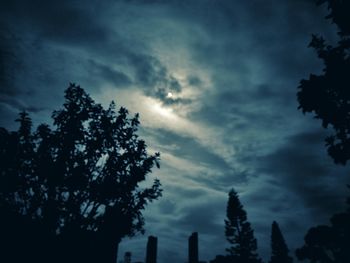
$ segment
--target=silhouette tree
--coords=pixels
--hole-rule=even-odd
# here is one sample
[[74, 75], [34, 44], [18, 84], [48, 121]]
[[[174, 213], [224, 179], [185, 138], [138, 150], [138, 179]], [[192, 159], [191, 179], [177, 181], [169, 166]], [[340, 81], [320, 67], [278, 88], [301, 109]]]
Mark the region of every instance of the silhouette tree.
[[[137, 135], [139, 123], [138, 113], [132, 118], [128, 118], [128, 111], [122, 107], [116, 113], [113, 101], [106, 110], [99, 104], [94, 102], [84, 90], [75, 84], [71, 84], [65, 92], [65, 102], [62, 109], [53, 112], [52, 116], [54, 123], [53, 130], [46, 124], [40, 125], [34, 133], [31, 131], [32, 123], [26, 112], [21, 112], [18, 120], [20, 124], [18, 132], [8, 132], [5, 128], [0, 128], [1, 163], [0, 188], [0, 209], [16, 216], [28, 220], [25, 222], [36, 222], [38, 231], [46, 241], [54, 240], [50, 249], [64, 249], [66, 253], [62, 257], [65, 262], [92, 262], [94, 257], [100, 262], [116, 262], [118, 244], [123, 237], [132, 236], [139, 232], [143, 233], [144, 220], [142, 211], [148, 203], [160, 197], [162, 192], [159, 180], [155, 179], [151, 187], [141, 188], [138, 183], [144, 181], [155, 165], [159, 168], [159, 153], [150, 156], [146, 151], [147, 145]], [[86, 249], [90, 246], [91, 250]]]
[[247, 220], [247, 216], [246, 212], [241, 204], [237, 193], [232, 189], [229, 193], [229, 198], [228, 200], [226, 213], [227, 217], [225, 221], [225, 232], [226, 238], [231, 245], [231, 248], [226, 249], [233, 262], [242, 263], [260, 263], [261, 259], [258, 257], [257, 250], [257, 240], [255, 239], [253, 231], [250, 224]]
[[226, 256], [220, 255], [216, 255], [215, 259], [211, 260], [210, 259], [210, 263], [232, 263], [233, 261], [232, 262], [232, 257], [231, 257], [227, 255]]
[[278, 223], [274, 221], [272, 224], [271, 239], [271, 246], [272, 252], [271, 259], [268, 263], [292, 263], [293, 259], [288, 255], [289, 251], [289, 250], [286, 244], [283, 236], [279, 227]]
[[350, 91], [348, 87], [350, 86], [350, 78], [348, 73], [350, 72], [350, 15], [350, 2], [342, 0], [319, 0], [319, 4], [327, 3], [330, 13], [326, 18], [332, 20], [337, 26], [339, 30], [338, 34], [339, 40], [336, 46], [328, 45], [322, 36], [317, 35], [313, 35], [309, 46], [316, 50], [318, 57], [323, 61], [324, 65], [323, 73], [320, 75], [311, 74], [308, 79], [301, 80], [297, 95], [299, 103], [299, 107], [304, 113], [313, 111], [315, 118], [322, 120], [322, 124], [324, 128], [330, 126], [335, 130], [333, 134], [325, 139], [327, 149], [329, 154], [333, 159], [335, 163], [344, 164], [350, 159]]
[[[350, 207], [344, 212], [333, 215], [330, 220], [331, 224], [329, 225], [322, 225], [311, 228], [307, 233], [304, 239], [305, 243], [302, 247], [296, 250], [296, 255], [299, 260], [309, 259], [311, 263], [343, 263], [350, 262], [350, 213]], [[350, 197], [347, 201], [348, 205], [350, 205]]]

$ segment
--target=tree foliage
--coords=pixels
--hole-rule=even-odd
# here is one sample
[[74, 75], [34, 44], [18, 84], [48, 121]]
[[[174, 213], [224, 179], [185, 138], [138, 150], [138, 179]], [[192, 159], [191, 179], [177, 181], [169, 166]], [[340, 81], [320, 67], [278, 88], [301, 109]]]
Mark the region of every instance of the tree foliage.
[[[330, 220], [331, 225], [322, 225], [311, 228], [307, 233], [304, 239], [305, 243], [302, 247], [296, 250], [297, 259], [303, 260], [308, 259], [312, 263], [343, 263], [350, 262], [350, 253], [349, 255], [350, 247], [350, 207], [347, 211], [333, 215]], [[348, 199], [348, 203], [350, 206], [350, 199]]]
[[272, 252], [271, 259], [268, 263], [292, 263], [293, 259], [288, 255], [289, 251], [281, 231], [277, 222], [274, 221], [272, 224], [271, 239], [271, 248]]
[[247, 220], [247, 216], [246, 212], [241, 204], [237, 193], [232, 189], [229, 193], [229, 198], [228, 200], [226, 213], [227, 217], [225, 221], [225, 234], [227, 239], [231, 246], [227, 249], [226, 249], [232, 259], [232, 262], [243, 263], [260, 263], [261, 259], [258, 257], [257, 250], [257, 240], [255, 239], [253, 230], [250, 224]]
[[127, 109], [121, 107], [117, 112], [113, 101], [106, 110], [96, 102], [81, 88], [75, 84], [71, 84], [65, 92], [65, 101], [63, 107], [52, 114], [54, 127], [42, 123], [33, 133], [31, 120], [26, 112], [21, 112], [18, 119], [19, 129], [15, 132], [10, 132], [3, 128], [0, 129], [0, 155], [1, 163], [0, 186], [0, 209], [10, 211], [14, 214], [40, 224], [40, 230], [52, 236], [67, 235], [74, 233], [94, 233], [103, 237], [103, 242], [115, 247], [124, 236], [132, 236], [139, 232], [143, 232], [144, 220], [142, 213], [147, 203], [161, 196], [160, 182], [156, 178], [150, 187], [143, 188], [139, 185], [151, 171], [154, 165], [159, 166], [159, 153], [148, 155], [144, 141], [138, 137], [139, 115], [129, 118]]
[[323, 128], [332, 127], [335, 132], [325, 140], [329, 155], [331, 156], [336, 163], [345, 164], [350, 158], [350, 79], [349, 75], [350, 69], [350, 2], [342, 0], [320, 0], [318, 4], [327, 4], [330, 14], [326, 17], [336, 24], [339, 30], [339, 40], [336, 46], [329, 45], [322, 36], [317, 35], [313, 35], [309, 46], [315, 49], [319, 58], [324, 62], [324, 68], [321, 75], [311, 74], [308, 79], [301, 80], [297, 96], [298, 96], [299, 106], [303, 113], [310, 112], [314, 113], [315, 118], [322, 120]]
[[[333, 134], [325, 139], [329, 154], [333, 159], [335, 163], [339, 163], [345, 165], [350, 158], [350, 74], [350, 1], [340, 0], [319, 0], [317, 4], [326, 4], [330, 13], [326, 18], [331, 20], [338, 27], [338, 41], [335, 45], [331, 45], [321, 36], [313, 35], [310, 46], [316, 50], [318, 56], [324, 63], [323, 73], [319, 75], [311, 74], [309, 79], [300, 81], [298, 95], [299, 107], [304, 113], [313, 111], [315, 118], [321, 119], [324, 128], [331, 127], [333, 130]], [[322, 225], [311, 228], [306, 235], [304, 239], [306, 244], [295, 252], [297, 256], [300, 260], [307, 259], [314, 263], [329, 263], [334, 262], [341, 263], [350, 262], [349, 252], [350, 248], [350, 210], [343, 213], [336, 214], [332, 216], [330, 225]]]

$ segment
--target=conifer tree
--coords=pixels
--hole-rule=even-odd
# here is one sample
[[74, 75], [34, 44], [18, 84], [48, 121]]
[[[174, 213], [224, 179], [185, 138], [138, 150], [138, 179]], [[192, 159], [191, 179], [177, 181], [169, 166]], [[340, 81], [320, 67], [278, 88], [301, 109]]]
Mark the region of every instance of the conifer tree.
[[272, 224], [271, 239], [271, 246], [272, 252], [271, 259], [269, 263], [292, 263], [293, 259], [288, 255], [289, 251], [289, 250], [286, 244], [283, 236], [279, 227], [278, 223], [274, 221]]
[[252, 230], [251, 225], [247, 220], [247, 215], [241, 203], [237, 194], [233, 188], [229, 193], [229, 197], [227, 205], [227, 218], [225, 221], [225, 232], [226, 238], [231, 245], [231, 247], [226, 249], [232, 259], [232, 262], [239, 263], [261, 263], [261, 259], [259, 257], [257, 253], [257, 241], [254, 235], [253, 228]]

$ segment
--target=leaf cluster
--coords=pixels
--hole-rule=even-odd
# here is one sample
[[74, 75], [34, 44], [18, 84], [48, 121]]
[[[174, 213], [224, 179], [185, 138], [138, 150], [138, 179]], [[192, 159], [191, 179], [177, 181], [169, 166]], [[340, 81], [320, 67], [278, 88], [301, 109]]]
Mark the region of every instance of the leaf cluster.
[[332, 20], [336, 24], [340, 30], [338, 33], [340, 38], [336, 46], [329, 45], [323, 37], [318, 35], [313, 35], [309, 46], [313, 48], [317, 53], [318, 57], [323, 61], [324, 67], [322, 74], [318, 75], [310, 74], [309, 78], [301, 80], [297, 95], [299, 103], [299, 107], [304, 113], [309, 112], [314, 113], [315, 118], [322, 120], [322, 124], [324, 128], [331, 127], [335, 132], [325, 139], [327, 149], [329, 154], [336, 163], [345, 164], [350, 158], [350, 89], [349, 91], [350, 81], [349, 75], [350, 69], [350, 20], [349, 16], [350, 6], [350, 2], [341, 0], [321, 0], [319, 4], [327, 3], [330, 13], [327, 18]]

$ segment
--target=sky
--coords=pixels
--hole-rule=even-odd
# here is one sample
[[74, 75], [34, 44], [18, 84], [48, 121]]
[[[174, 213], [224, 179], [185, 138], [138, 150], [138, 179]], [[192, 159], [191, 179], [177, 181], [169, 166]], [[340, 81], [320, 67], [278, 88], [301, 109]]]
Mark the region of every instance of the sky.
[[107, 106], [111, 100], [135, 113], [140, 112], [141, 128], [139, 132], [147, 144], [149, 153], [161, 152], [161, 168], [153, 170], [146, 184], [156, 177], [161, 180], [164, 196], [149, 205], [144, 213], [146, 234], [123, 240], [119, 247], [119, 260], [127, 250], [132, 252], [134, 261], [144, 261], [147, 235], [158, 236], [158, 263], [187, 262], [187, 240], [192, 232], [199, 231], [199, 259], [208, 261], [218, 254], [224, 254], [228, 246], [224, 234], [224, 222], [229, 189], [233, 188], [238, 192], [258, 241], [259, 255], [267, 261], [270, 255], [270, 234], [272, 220], [278, 222], [291, 252], [302, 245], [307, 229], [318, 224], [326, 224], [332, 214], [344, 208], [348, 180], [346, 167], [336, 166], [328, 155], [324, 146], [324, 137], [330, 132], [322, 129], [320, 122], [298, 110], [296, 94], [300, 79], [322, 72], [322, 63], [308, 46], [312, 34], [320, 33], [330, 40], [335, 38], [336, 27], [324, 19], [327, 10], [316, 6], [313, 0], [246, 0], [125, 0], [85, 1], [81, 0], [39, 1], [2, 0], [0, 7], [0, 126], [16, 130], [15, 120], [19, 111], [28, 110], [35, 124], [50, 122], [50, 113], [64, 103], [63, 93], [70, 82], [78, 84], [86, 90], [95, 101]]

